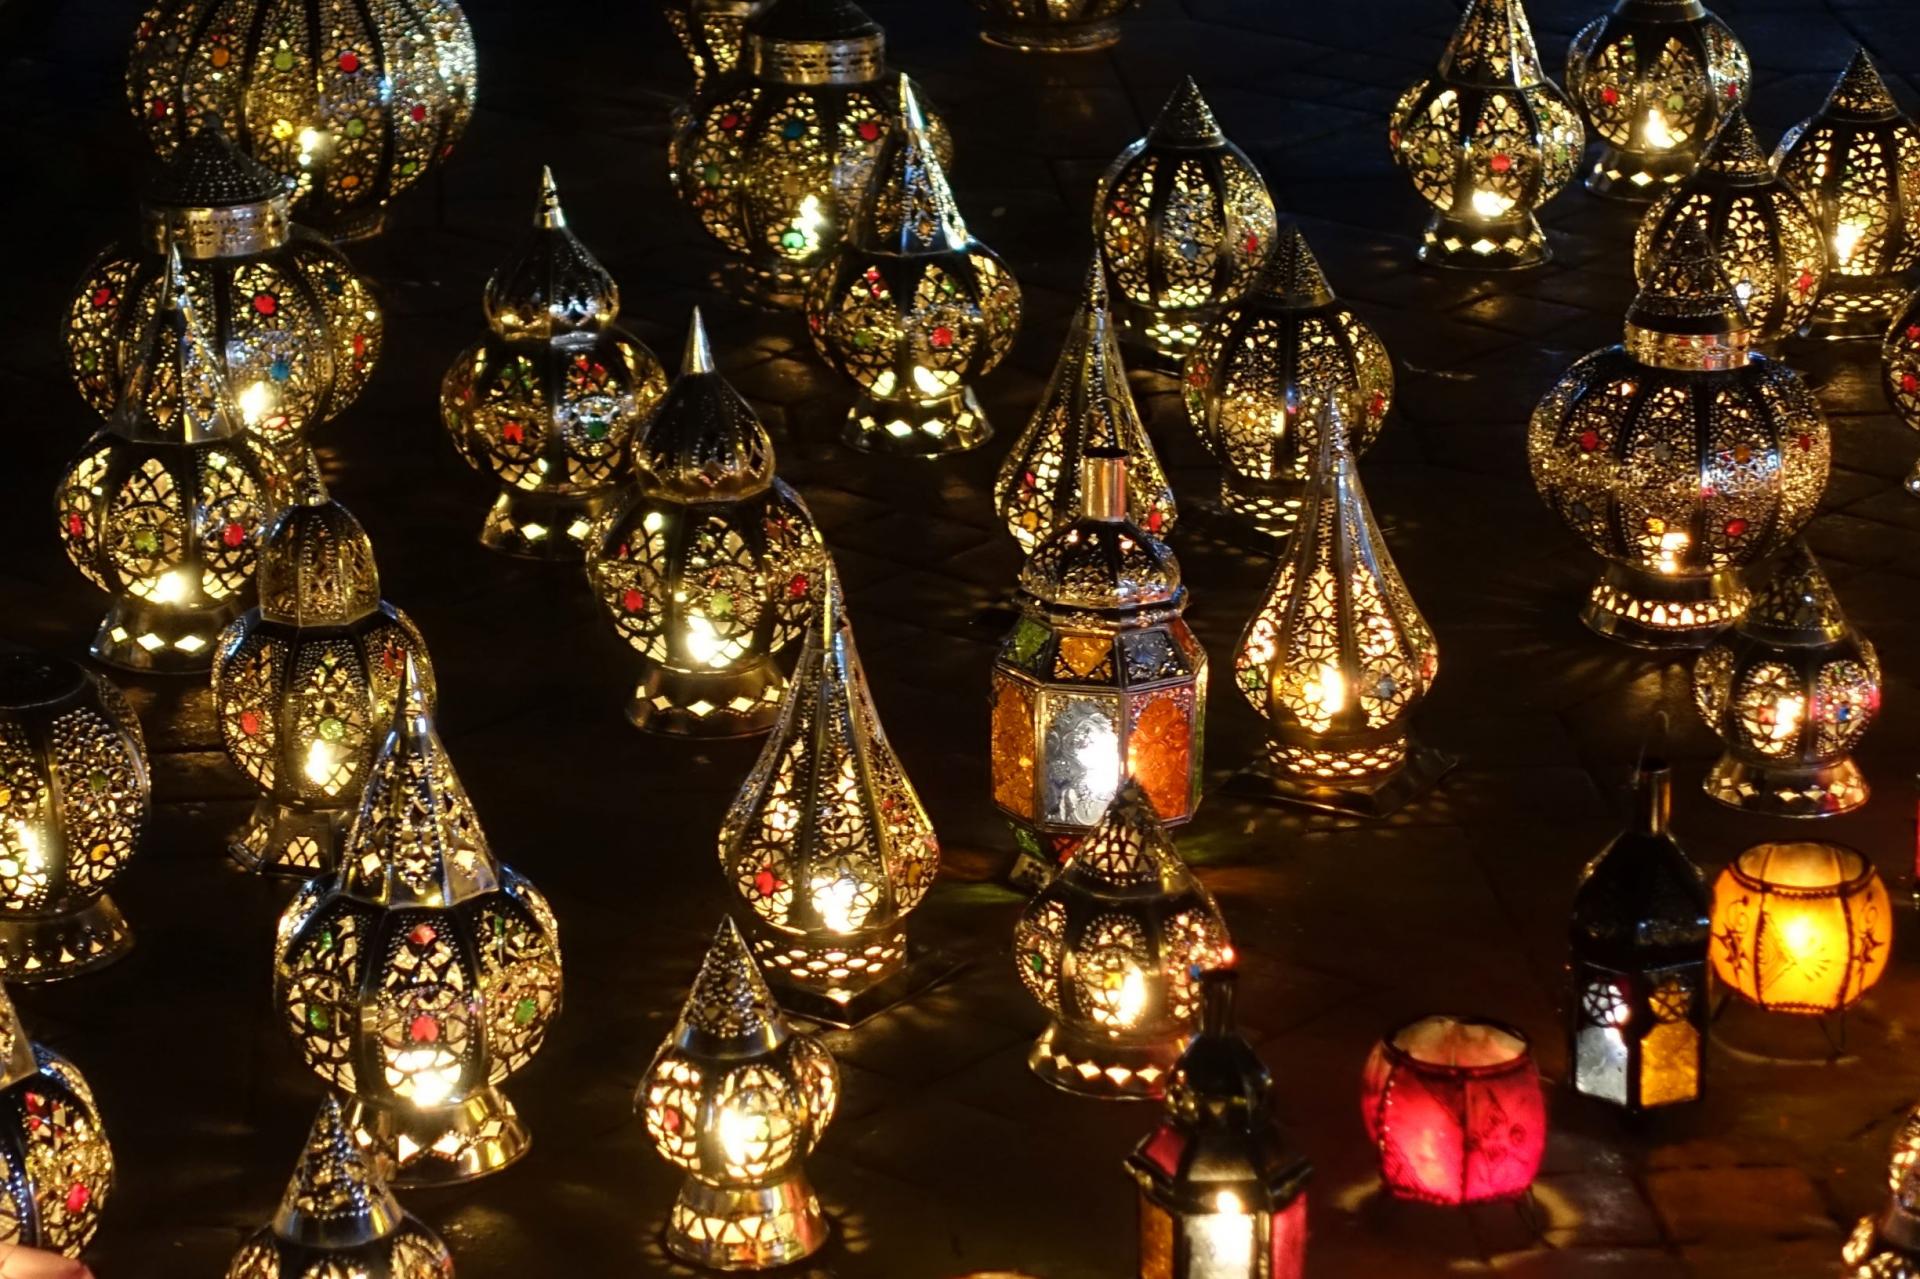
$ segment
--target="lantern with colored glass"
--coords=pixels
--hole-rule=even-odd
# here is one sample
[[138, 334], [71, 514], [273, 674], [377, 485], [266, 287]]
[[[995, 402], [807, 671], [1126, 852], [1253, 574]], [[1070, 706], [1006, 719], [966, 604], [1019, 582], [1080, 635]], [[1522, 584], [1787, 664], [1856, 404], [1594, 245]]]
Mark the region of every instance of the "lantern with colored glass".
[[665, 0], [662, 11], [694, 74], [694, 90], [696, 97], [711, 79], [734, 72], [742, 63], [747, 24], [766, 9], [771, 0]]
[[1716, 975], [1733, 993], [1764, 1010], [1819, 1016], [1846, 1010], [1880, 979], [1889, 957], [1893, 925], [1889, 894], [1875, 867], [1858, 851], [1829, 842], [1764, 843], [1747, 849], [1722, 871], [1713, 889], [1711, 958]]
[[434, 729], [423, 681], [411, 656], [404, 661], [392, 727], [372, 767], [337, 869], [307, 883], [279, 919], [274, 958], [275, 1003], [309, 1067], [351, 1100], [347, 1117], [357, 1143], [373, 1153], [379, 1172], [401, 1186], [447, 1184], [495, 1173], [524, 1154], [531, 1138], [498, 1085], [533, 1057], [561, 1006], [562, 970], [555, 920], [544, 898], [528, 881], [493, 857], [472, 805]]
[[1722, 740], [1726, 750], [1704, 780], [1705, 793], [1729, 807], [1780, 816], [1823, 817], [1851, 811], [1867, 802], [1868, 784], [1850, 755], [1878, 713], [1881, 692], [1880, 667], [1875, 648], [1850, 625], [1823, 571], [1803, 542], [1795, 541], [1736, 627], [1700, 655], [1694, 668], [1694, 697], [1704, 721]]
[[1578, 167], [1585, 140], [1580, 119], [1560, 88], [1545, 77], [1521, 0], [1469, 0], [1436, 75], [1412, 85], [1394, 105], [1388, 138], [1395, 158], [1432, 210], [1418, 253], [1423, 263], [1471, 269], [1532, 267], [1550, 260], [1551, 252], [1535, 211], [1566, 185]]
[[1090, 52], [1110, 47], [1120, 40], [1119, 18], [1137, 6], [1140, 0], [1052, 0], [1042, 5], [1026, 0], [971, 0], [983, 16], [982, 38], [988, 43], [1025, 53], [1061, 53]]
[[[1916, 292], [1890, 326], [1883, 340], [1882, 351], [1883, 381], [1891, 406], [1909, 427], [1920, 430], [1920, 292]], [[1920, 497], [1920, 460], [1916, 462], [1903, 482], [1909, 493]]]
[[659, 1155], [687, 1173], [667, 1222], [665, 1241], [672, 1255], [693, 1265], [725, 1270], [769, 1270], [808, 1257], [825, 1243], [830, 1229], [803, 1165], [835, 1112], [839, 1094], [839, 1071], [829, 1051], [814, 1037], [793, 1031], [775, 1001], [735, 924], [727, 918], [714, 938], [675, 1028], [658, 1050], [636, 1092], [635, 1106]]
[[1232, 951], [1225, 925], [1212, 898], [1181, 859], [1148, 793], [1129, 777], [1053, 879], [1028, 904], [1014, 932], [1014, 963], [1029, 993], [1051, 1014], [1051, 1022], [1029, 1051], [1028, 1065], [1040, 1078], [1064, 1090], [1111, 1098], [1159, 1097], [1199, 1011], [1198, 972], [1232, 963]]
[[136, 30], [128, 75], [129, 103], [155, 154], [169, 157], [202, 128], [226, 128], [256, 157], [292, 183], [297, 215], [337, 240], [376, 235], [383, 226], [388, 203], [449, 153], [473, 114], [476, 62], [472, 33], [456, 0], [415, 0], [346, 9], [325, 18], [288, 0], [213, 9], [198, 0], [153, 0]]
[[1115, 299], [1115, 316], [1121, 340], [1141, 350], [1148, 365], [1174, 369], [1197, 342], [1203, 328], [1250, 287], [1271, 246], [1275, 225], [1274, 206], [1264, 181], [1245, 153], [1226, 138], [1191, 77], [1172, 94], [1146, 136], [1128, 145], [1102, 175], [1094, 200], [1093, 235]]
[[492, 334], [458, 356], [441, 384], [441, 410], [446, 427], [468, 464], [502, 485], [479, 534], [482, 545], [511, 554], [553, 559], [581, 559], [594, 522], [620, 499], [631, 437], [666, 392], [667, 378], [653, 351], [618, 326], [619, 286], [568, 227], [550, 171], [545, 169], [532, 231], [487, 282], [484, 307]]
[[114, 1184], [115, 1162], [91, 1088], [79, 1070], [63, 1057], [30, 1040], [10, 999], [0, 990], [0, 1117], [0, 1167], [6, 1171], [0, 1205], [5, 1210], [4, 1244], [78, 1257], [93, 1237]]
[[1860, 1218], [1841, 1251], [1846, 1279], [1913, 1279], [1920, 1274], [1920, 1173], [1896, 1170], [1887, 1203], [1881, 1213]]
[[651, 732], [722, 738], [763, 733], [775, 723], [786, 680], [772, 658], [801, 636], [811, 612], [812, 584], [824, 555], [810, 514], [799, 496], [775, 475], [772, 440], [747, 403], [715, 369], [703, 322], [695, 309], [680, 375], [633, 445], [636, 486], [598, 527], [587, 554], [588, 583], [611, 614], [620, 636], [643, 655], [645, 674], [627, 709], [629, 720]]
[[1366, 1064], [1362, 1084], [1363, 1121], [1386, 1189], [1397, 1198], [1451, 1206], [1509, 1199], [1527, 1194], [1544, 1154], [1547, 1130], [1544, 1091], [1524, 1033], [1491, 1020], [1436, 1015], [1408, 1022], [1377, 1043]]
[[336, 867], [341, 839], [360, 798], [366, 775], [393, 715], [403, 667], [410, 656], [432, 701], [432, 675], [423, 641], [409, 618], [381, 598], [371, 541], [353, 515], [330, 498], [310, 457], [291, 504], [277, 517], [261, 544], [258, 573], [259, 604], [235, 622], [222, 637], [213, 675], [215, 713], [229, 758], [262, 792], [253, 812], [228, 841], [229, 854], [246, 869], [307, 879]]
[[900, 79], [900, 121], [878, 156], [871, 184], [854, 215], [846, 243], [809, 290], [806, 311], [813, 343], [825, 361], [854, 383], [860, 393], [841, 431], [846, 444], [862, 450], [924, 456], [964, 451], [982, 444], [993, 432], [969, 380], [994, 368], [1012, 346], [1021, 315], [1020, 289], [1001, 258], [969, 236], [929, 138], [909, 81]]

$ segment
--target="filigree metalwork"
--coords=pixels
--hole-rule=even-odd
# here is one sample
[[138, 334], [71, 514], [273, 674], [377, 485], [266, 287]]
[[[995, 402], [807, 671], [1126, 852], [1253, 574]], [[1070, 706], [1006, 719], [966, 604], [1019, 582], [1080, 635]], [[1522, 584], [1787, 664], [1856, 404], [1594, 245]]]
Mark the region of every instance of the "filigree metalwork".
[[1920, 1279], [1920, 1174], [1900, 1168], [1896, 1160], [1888, 1201], [1881, 1213], [1860, 1218], [1841, 1251], [1845, 1279]]
[[662, 5], [662, 11], [694, 75], [695, 95], [712, 79], [735, 71], [742, 65], [747, 24], [766, 10], [772, 0], [670, 0]]
[[15, 1245], [78, 1257], [93, 1237], [114, 1185], [114, 1159], [91, 1088], [79, 1070], [61, 1056], [30, 1040], [10, 1000], [0, 989], [0, 1245]]
[[[1884, 335], [1881, 348], [1883, 384], [1892, 408], [1909, 427], [1920, 430], [1920, 291], [1909, 298]], [[1903, 483], [1909, 493], [1920, 497], [1920, 461], [1916, 460]]]
[[1120, 39], [1119, 18], [1138, 6], [1140, 0], [972, 0], [973, 5], [983, 16], [982, 38], [990, 44], [1030, 53], [1067, 53], [1090, 52], [1110, 47]]

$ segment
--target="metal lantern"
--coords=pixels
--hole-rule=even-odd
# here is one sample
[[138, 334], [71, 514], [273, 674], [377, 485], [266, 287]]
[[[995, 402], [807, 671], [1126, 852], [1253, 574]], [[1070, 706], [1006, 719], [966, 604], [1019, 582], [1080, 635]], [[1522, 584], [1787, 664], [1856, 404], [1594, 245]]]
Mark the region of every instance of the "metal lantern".
[[1680, 223], [1699, 223], [1748, 318], [1756, 343], [1774, 343], [1797, 331], [1811, 314], [1827, 275], [1825, 243], [1817, 221], [1797, 192], [1775, 174], [1742, 109], [1730, 107], [1695, 173], [1659, 199], [1640, 222], [1635, 238], [1634, 266], [1637, 280], [1644, 285], [1673, 244]]
[[665, 394], [668, 380], [652, 350], [617, 325], [620, 297], [617, 283], [567, 226], [550, 169], [544, 169], [533, 230], [488, 281], [484, 302], [491, 334], [459, 355], [441, 383], [441, 411], [446, 427], [467, 463], [502, 486], [479, 534], [482, 545], [507, 553], [545, 559], [581, 559], [595, 520], [619, 501], [631, 438]]
[[275, 520], [261, 543], [258, 572], [259, 604], [234, 622], [221, 638], [213, 673], [214, 709], [228, 756], [262, 793], [251, 814], [229, 840], [229, 854], [246, 869], [307, 879], [337, 867], [340, 843], [393, 713], [405, 663], [414, 660], [430, 705], [433, 681], [424, 643], [410, 619], [382, 598], [371, 542], [353, 515], [330, 498], [310, 458], [291, 504]]
[[5, 1170], [0, 1182], [0, 1243], [77, 1257], [94, 1236], [114, 1185], [114, 1158], [91, 1089], [80, 1071], [63, 1057], [29, 1040], [12, 1002], [0, 990], [0, 1169]]
[[1534, 482], [1545, 502], [1580, 539], [1609, 562], [1582, 612], [1582, 621], [1599, 634], [1648, 649], [1699, 648], [1741, 615], [1750, 599], [1740, 571], [1776, 552], [1808, 522], [1824, 491], [1830, 466], [1831, 436], [1818, 401], [1793, 370], [1750, 349], [1754, 334], [1715, 255], [1694, 222], [1680, 225], [1672, 250], [1653, 270], [1626, 317], [1624, 343], [1583, 356], [1547, 394], [1533, 412], [1527, 444]]
[[1521, 0], [1469, 0], [1436, 75], [1412, 85], [1394, 105], [1388, 139], [1394, 155], [1432, 211], [1418, 252], [1421, 262], [1472, 269], [1532, 267], [1550, 260], [1551, 252], [1535, 214], [1576, 172], [1586, 140], [1580, 119], [1560, 88], [1545, 77]]
[[55, 496], [55, 512], [67, 556], [90, 582], [113, 597], [90, 650], [102, 662], [131, 670], [174, 673], [207, 671], [220, 630], [236, 615], [254, 573], [256, 540], [265, 521], [278, 507], [283, 483], [277, 465], [246, 440], [222, 370], [186, 286], [176, 251], [119, 403], [69, 468]]
[[1119, 18], [1138, 6], [1140, 0], [971, 0], [983, 19], [982, 39], [991, 44], [1024, 53], [1066, 53], [1089, 52], [1109, 48], [1120, 40]]
[[1698, 657], [1694, 670], [1694, 697], [1704, 721], [1722, 739], [1726, 750], [1704, 780], [1706, 793], [1729, 807], [1781, 816], [1822, 817], [1851, 811], [1868, 801], [1868, 784], [1850, 755], [1877, 715], [1881, 694], [1880, 665], [1874, 646], [1851, 627], [1822, 569], [1803, 542], [1796, 541], [1736, 626]]
[[[1883, 381], [1891, 406], [1908, 426], [1920, 431], [1920, 293], [1914, 293], [1883, 337], [1882, 352]], [[1916, 462], [1903, 483], [1909, 493], [1920, 496], [1920, 461]]]
[[1853, 849], [1827, 842], [1764, 843], [1747, 849], [1722, 871], [1713, 887], [1711, 960], [1717, 978], [1737, 995], [1764, 1010], [1823, 1016], [1850, 1008], [1880, 979], [1888, 962], [1893, 929], [1890, 897], [1873, 863]]
[[830, 1052], [813, 1037], [792, 1031], [731, 919], [726, 919], [716, 934], [673, 1032], [660, 1047], [636, 1092], [635, 1106], [658, 1153], [687, 1173], [665, 1228], [667, 1248], [678, 1258], [694, 1265], [723, 1270], [765, 1270], [808, 1257], [825, 1243], [830, 1229], [803, 1165], [834, 1114], [839, 1094], [838, 1069]]
[[745, 401], [716, 371], [699, 310], [694, 310], [680, 375], [633, 446], [636, 486], [597, 528], [587, 554], [588, 581], [624, 639], [643, 655], [645, 674], [626, 711], [630, 720], [648, 731], [694, 736], [741, 736], [766, 732], [776, 719], [786, 680], [772, 658], [801, 636], [810, 615], [814, 581], [824, 557], [811, 515], [798, 495], [776, 476], [772, 440]]
[[334, 6], [322, 11], [294, 0], [216, 6], [200, 0], [153, 0], [137, 29], [127, 78], [131, 108], [156, 154], [167, 157], [203, 128], [225, 128], [263, 162], [292, 182], [297, 215], [339, 240], [378, 234], [390, 200], [451, 152], [473, 112], [476, 68], [473, 35], [456, 0], [395, 0], [375, 5]]
[[1230, 963], [1233, 951], [1217, 905], [1180, 858], [1150, 796], [1136, 779], [1127, 779], [1054, 878], [1029, 902], [1014, 932], [1014, 960], [1023, 984], [1052, 1018], [1029, 1052], [1028, 1065], [1042, 1079], [1064, 1090], [1111, 1098], [1158, 1097], [1200, 1011], [1197, 972]]
[[981, 445], [993, 432], [969, 381], [996, 366], [1013, 344], [1021, 316], [1020, 288], [1001, 258], [970, 236], [953, 199], [909, 80], [900, 79], [899, 122], [876, 158], [872, 183], [855, 211], [846, 244], [812, 284], [806, 306], [808, 327], [820, 356], [855, 384], [860, 392], [843, 428], [843, 440], [858, 449], [923, 456], [963, 451]]
[[1127, 456], [1127, 518], [1154, 537], [1167, 537], [1177, 520], [1174, 494], [1135, 405], [1113, 328], [1105, 273], [1096, 259], [1088, 271], [1085, 291], [1046, 389], [1026, 427], [1003, 461], [994, 485], [995, 509], [1023, 551], [1030, 554], [1052, 533], [1080, 516], [1087, 498], [1081, 481], [1085, 458], [1098, 449], [1119, 450]]
[[1272, 200], [1262, 178], [1246, 154], [1225, 137], [1191, 77], [1172, 94], [1147, 135], [1127, 146], [1102, 175], [1094, 200], [1093, 235], [1114, 296], [1120, 339], [1142, 350], [1149, 363], [1173, 369], [1199, 339], [1202, 329], [1250, 287], [1271, 246], [1276, 224]]
[[766, 10], [772, 0], [665, 0], [661, 8], [692, 70], [696, 96], [711, 79], [734, 72], [742, 63], [747, 24]]
[[1841, 1251], [1845, 1279], [1913, 1279], [1920, 1274], [1920, 1173], [1896, 1171], [1888, 1202], [1881, 1213], [1860, 1218]]
[[373, 1153], [379, 1173], [401, 1186], [445, 1184], [495, 1173], [524, 1154], [531, 1138], [498, 1085], [535, 1055], [562, 1003], [562, 969], [557, 927], [546, 901], [530, 882], [496, 860], [430, 718], [424, 685], [410, 656], [405, 662], [392, 728], [374, 762], [338, 868], [307, 883], [280, 917], [274, 955], [275, 1003], [310, 1069], [351, 1099], [347, 1119], [357, 1144]]

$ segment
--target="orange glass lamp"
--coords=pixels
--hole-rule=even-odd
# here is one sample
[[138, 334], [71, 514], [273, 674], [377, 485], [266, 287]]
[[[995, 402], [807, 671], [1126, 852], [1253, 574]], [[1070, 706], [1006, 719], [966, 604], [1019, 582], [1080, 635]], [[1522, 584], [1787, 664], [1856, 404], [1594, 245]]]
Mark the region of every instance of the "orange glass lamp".
[[[1909, 427], [1920, 431], [1920, 292], [1916, 292], [1896, 317], [1884, 336], [1882, 346], [1882, 369], [1884, 386], [1892, 408]], [[1904, 486], [1911, 495], [1920, 496], [1920, 461], [1916, 461], [1904, 481]]]
[[1233, 951], [1217, 905], [1181, 859], [1145, 790], [1131, 778], [1123, 783], [1098, 824], [1085, 836], [1057, 874], [1028, 904], [1014, 932], [1015, 964], [1026, 989], [1051, 1015], [1051, 1022], [1030, 1050], [1027, 1063], [1037, 1076], [1061, 1089], [1106, 1098], [1159, 1097], [1201, 1010], [1197, 973], [1232, 963]]
[[1886, 1207], [1879, 1214], [1861, 1217], [1841, 1251], [1844, 1279], [1907, 1279], [1920, 1274], [1920, 1173], [1896, 1167]]
[[79, 1070], [61, 1056], [30, 1040], [10, 999], [0, 989], [0, 1115], [0, 1161], [8, 1171], [0, 1203], [7, 1212], [0, 1242], [77, 1258], [99, 1229], [101, 1215], [114, 1188], [115, 1162], [91, 1088]]
[[668, 0], [660, 7], [694, 75], [695, 96], [714, 78], [736, 71], [742, 65], [747, 24], [766, 9], [771, 0]]
[[1715, 974], [1730, 991], [1765, 1011], [1820, 1016], [1843, 1011], [1859, 1001], [1880, 978], [1889, 958], [1893, 927], [1889, 894], [1875, 867], [1858, 851], [1829, 842], [1762, 843], [1746, 850], [1720, 873], [1713, 890], [1711, 957]]
[[1080, 53], [1109, 48], [1120, 40], [1119, 18], [1138, 6], [1139, 0], [1053, 0], [1045, 4], [1034, 4], [1027, 0], [971, 0], [983, 16], [982, 37], [987, 43], [1024, 53]]

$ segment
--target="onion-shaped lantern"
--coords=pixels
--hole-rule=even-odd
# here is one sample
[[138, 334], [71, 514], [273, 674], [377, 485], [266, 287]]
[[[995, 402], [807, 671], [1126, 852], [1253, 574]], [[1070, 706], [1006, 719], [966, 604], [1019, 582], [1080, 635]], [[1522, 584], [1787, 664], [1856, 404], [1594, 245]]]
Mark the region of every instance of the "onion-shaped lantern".
[[[1908, 426], [1920, 431], [1920, 292], [1916, 292], [1908, 301], [1883, 338], [1882, 353], [1882, 369], [1884, 385], [1893, 409]], [[1916, 462], [1903, 483], [1909, 493], [1920, 496], [1920, 460]]]
[[1827, 842], [1764, 843], [1747, 849], [1721, 871], [1713, 888], [1711, 961], [1721, 984], [1760, 1009], [1815, 1017], [1843, 1011], [1858, 1002], [1885, 972], [1892, 940], [1893, 922], [1889, 893], [1875, 866], [1856, 850]]
[[695, 95], [713, 78], [734, 72], [742, 65], [747, 24], [767, 8], [771, 0], [664, 0], [662, 11], [694, 75]]
[[92, 1091], [80, 1071], [63, 1057], [30, 1040], [10, 1000], [0, 990], [0, 1116], [0, 1164], [6, 1174], [0, 1185], [0, 1210], [6, 1214], [5, 1244], [77, 1257], [95, 1235], [115, 1181], [114, 1159]]
[[1044, 4], [1029, 0], [971, 0], [983, 19], [982, 38], [988, 43], [1024, 53], [1066, 53], [1089, 52], [1107, 48], [1120, 41], [1119, 19], [1139, 4], [1139, 0], [1049, 0]]

